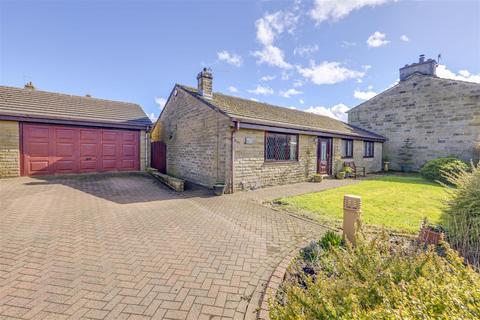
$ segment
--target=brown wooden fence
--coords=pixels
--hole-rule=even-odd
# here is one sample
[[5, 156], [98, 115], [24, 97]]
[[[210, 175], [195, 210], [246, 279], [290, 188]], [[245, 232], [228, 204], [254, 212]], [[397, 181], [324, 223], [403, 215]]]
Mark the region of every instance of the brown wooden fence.
[[166, 154], [167, 152], [165, 143], [164, 143], [160, 141], [156, 141], [151, 143], [151, 166], [156, 169], [160, 172], [162, 173], [166, 173]]

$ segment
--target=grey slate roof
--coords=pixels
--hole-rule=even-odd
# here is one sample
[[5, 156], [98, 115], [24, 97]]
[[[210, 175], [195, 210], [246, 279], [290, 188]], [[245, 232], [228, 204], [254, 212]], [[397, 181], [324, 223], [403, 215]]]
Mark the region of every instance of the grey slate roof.
[[101, 99], [41, 91], [37, 90], [0, 86], [0, 117], [5, 116], [38, 119], [45, 119], [77, 121], [113, 124], [117, 126], [134, 127], [146, 127], [151, 125], [151, 121], [139, 105], [132, 103], [121, 102]]
[[333, 119], [329, 117], [287, 108], [254, 101], [247, 99], [221, 94], [223, 93], [214, 92], [212, 99], [207, 99], [200, 95], [196, 88], [182, 85], [177, 85], [206, 103], [214, 106], [229, 116], [240, 120], [247, 121], [269, 123], [273, 126], [296, 128], [302, 130], [310, 130], [362, 138], [368, 138], [378, 140], [384, 140], [385, 138], [376, 134], [353, 126], [338, 120]]

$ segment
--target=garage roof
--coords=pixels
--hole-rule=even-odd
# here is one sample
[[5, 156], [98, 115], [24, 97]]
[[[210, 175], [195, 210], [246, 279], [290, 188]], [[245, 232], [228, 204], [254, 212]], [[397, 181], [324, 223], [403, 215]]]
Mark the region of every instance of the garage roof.
[[64, 94], [41, 91], [35, 89], [0, 86], [0, 119], [6, 119], [37, 122], [45, 119], [49, 122], [56, 123], [76, 124], [113, 127], [145, 129], [151, 125], [151, 121], [142, 109], [138, 104], [108, 100]]

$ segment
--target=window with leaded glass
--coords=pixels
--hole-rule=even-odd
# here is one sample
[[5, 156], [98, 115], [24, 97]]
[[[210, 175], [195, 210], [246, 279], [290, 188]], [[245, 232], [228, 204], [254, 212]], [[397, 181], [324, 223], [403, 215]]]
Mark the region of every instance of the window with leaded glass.
[[298, 136], [299, 135], [268, 132], [265, 132], [265, 161], [287, 161], [298, 160]]

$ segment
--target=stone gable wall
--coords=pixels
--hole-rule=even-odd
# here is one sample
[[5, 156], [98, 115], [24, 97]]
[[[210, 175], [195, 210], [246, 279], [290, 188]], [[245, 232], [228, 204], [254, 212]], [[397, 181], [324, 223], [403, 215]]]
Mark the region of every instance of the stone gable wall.
[[180, 89], [176, 89], [177, 95], [173, 95], [163, 111], [161, 117], [156, 125], [159, 131], [157, 134], [160, 141], [166, 142], [167, 152], [167, 174], [208, 187], [218, 182], [230, 183], [230, 137], [231, 131], [229, 118], [223, 114], [214, 110], [199, 100]]
[[[267, 186], [284, 184], [300, 182], [309, 180], [316, 172], [317, 168], [316, 157], [316, 136], [299, 135], [299, 161], [275, 162], [264, 162], [264, 138], [265, 132], [259, 130], [241, 129], [235, 133], [234, 144], [234, 190], [243, 190], [254, 189]], [[245, 142], [248, 137], [248, 143]]]
[[480, 84], [435, 78], [428, 76], [415, 75], [396, 86], [353, 109], [349, 113], [349, 123], [374, 132], [383, 136], [388, 139], [384, 145], [384, 154], [391, 160], [391, 169], [400, 170], [401, 166], [400, 151], [405, 139], [410, 138], [413, 142], [413, 170], [419, 170], [424, 163], [434, 158], [452, 155], [467, 161], [471, 159], [478, 160], [479, 155], [474, 146], [480, 142]]
[[16, 177], [20, 175], [20, 152], [19, 129], [19, 123], [15, 121], [0, 121], [0, 178], [12, 177]]

